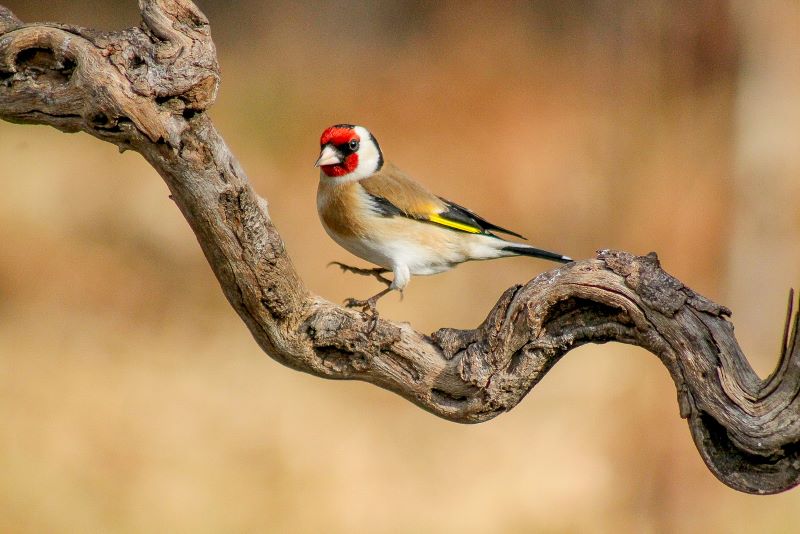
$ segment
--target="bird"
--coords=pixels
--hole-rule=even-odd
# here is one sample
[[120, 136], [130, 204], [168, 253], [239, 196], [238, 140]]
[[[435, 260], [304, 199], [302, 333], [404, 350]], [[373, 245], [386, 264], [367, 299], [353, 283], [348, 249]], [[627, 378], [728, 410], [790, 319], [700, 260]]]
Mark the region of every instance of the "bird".
[[[337, 124], [324, 129], [320, 139], [320, 153], [315, 165], [321, 170], [317, 194], [317, 209], [323, 228], [334, 241], [351, 253], [377, 266], [371, 269], [354, 267], [340, 262], [330, 262], [347, 272], [374, 277], [388, 287], [366, 299], [347, 298], [344, 305], [378, 317], [376, 302], [391, 291], [399, 291], [402, 295], [412, 275], [431, 275], [447, 271], [464, 262], [522, 255], [564, 263], [573, 261], [570, 257], [504, 239], [496, 234], [504, 234], [524, 239], [520, 234], [494, 224], [466, 208], [431, 192], [384, 158], [380, 145], [374, 135], [364, 127], [351, 124]], [[391, 280], [383, 275], [390, 272], [394, 275]]]

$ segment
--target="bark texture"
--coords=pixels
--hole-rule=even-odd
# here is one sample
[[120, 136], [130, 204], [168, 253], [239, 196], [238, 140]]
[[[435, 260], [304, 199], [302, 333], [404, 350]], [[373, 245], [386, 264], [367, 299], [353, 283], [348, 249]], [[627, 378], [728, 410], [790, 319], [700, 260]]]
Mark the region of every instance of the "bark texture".
[[214, 103], [219, 81], [219, 69], [207, 19], [190, 0], [139, 0], [143, 21], [139, 28], [107, 33], [55, 23], [24, 24], [0, 5], [0, 118], [14, 122], [50, 125], [66, 132], [83, 131], [126, 150], [137, 150], [160, 173], [194, 233], [229, 302], [267, 354], [287, 366], [325, 378], [363, 380], [395, 392], [441, 418], [464, 423], [483, 422], [513, 408], [566, 352], [583, 344], [615, 341], [642, 346], [659, 357], [674, 379], [681, 416], [687, 420], [697, 448], [711, 471], [724, 483], [746, 493], [775, 493], [800, 483], [800, 350], [797, 314], [791, 326], [791, 300], [780, 361], [774, 373], [763, 381], [754, 373], [735, 340], [728, 310], [697, 294], [661, 269], [655, 253], [640, 258], [624, 252], [601, 250], [595, 258], [566, 265], [506, 291], [479, 327], [473, 330], [441, 329], [429, 336], [413, 330], [409, 325], [370, 319], [311, 294], [299, 278], [270, 219], [266, 201], [254, 193], [242, 169], [204, 112]]

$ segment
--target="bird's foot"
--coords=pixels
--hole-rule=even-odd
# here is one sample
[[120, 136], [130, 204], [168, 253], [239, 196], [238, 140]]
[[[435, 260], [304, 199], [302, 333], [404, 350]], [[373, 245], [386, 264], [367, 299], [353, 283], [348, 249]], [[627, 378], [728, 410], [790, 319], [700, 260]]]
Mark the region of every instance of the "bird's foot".
[[364, 314], [376, 318], [379, 316], [376, 304], [378, 299], [374, 297], [365, 300], [361, 300], [353, 298], [349, 298], [344, 301], [345, 307], [350, 308], [360, 308]]
[[353, 298], [349, 298], [344, 301], [345, 307], [350, 308], [361, 308], [362, 315], [369, 323], [368, 332], [374, 331], [377, 326], [379, 315], [376, 304], [378, 298], [374, 297], [365, 300], [361, 300]]
[[392, 291], [392, 287], [387, 287], [387, 288], [365, 300], [361, 300], [353, 298], [349, 298], [344, 301], [345, 306], [349, 308], [361, 308], [362, 314], [365, 318], [369, 319], [371, 324], [370, 331], [374, 330], [376, 328], [379, 314], [377, 310], [376, 304], [379, 299], [388, 293]]
[[[337, 261], [333, 261], [328, 264], [328, 266], [335, 265], [341, 268], [342, 272], [348, 272], [364, 276], [371, 276], [376, 278], [380, 282], [388, 286], [392, 285], [392, 281], [383, 276], [382, 275], [390, 270], [383, 268], [374, 268], [370, 269], [354, 267]], [[347, 306], [350, 307], [359, 307], [357, 306]], [[352, 301], [356, 299], [348, 299]]]

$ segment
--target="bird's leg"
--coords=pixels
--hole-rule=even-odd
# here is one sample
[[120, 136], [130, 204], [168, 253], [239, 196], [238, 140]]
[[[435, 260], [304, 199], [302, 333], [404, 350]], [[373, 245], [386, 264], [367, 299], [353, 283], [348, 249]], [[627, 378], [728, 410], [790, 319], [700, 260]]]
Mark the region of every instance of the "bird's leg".
[[360, 300], [353, 298], [349, 298], [344, 301], [346, 307], [351, 308], [362, 308], [363, 312], [367, 313], [377, 320], [378, 314], [379, 316], [376, 305], [377, 301], [382, 297], [394, 289], [388, 286], [387, 288], [365, 300]]
[[373, 276], [380, 282], [388, 286], [392, 285], [392, 281], [383, 276], [384, 273], [390, 272], [390, 269], [380, 268], [381, 267], [369, 269], [350, 266], [337, 261], [333, 261], [328, 264], [328, 266], [333, 265], [339, 266], [343, 271], [365, 276]]

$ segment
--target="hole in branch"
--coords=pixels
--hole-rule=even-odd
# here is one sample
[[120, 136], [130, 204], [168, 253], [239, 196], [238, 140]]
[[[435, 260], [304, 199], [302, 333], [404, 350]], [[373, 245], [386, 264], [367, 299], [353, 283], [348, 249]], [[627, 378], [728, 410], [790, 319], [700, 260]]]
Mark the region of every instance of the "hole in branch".
[[55, 83], [66, 83], [72, 75], [76, 66], [76, 62], [65, 58], [62, 63], [57, 60], [52, 50], [45, 48], [29, 48], [19, 52], [15, 59], [15, 63], [18, 69], [27, 71], [31, 73], [36, 73], [39, 77], [43, 76]]
[[[762, 456], [750, 453], [741, 449], [732, 441], [726, 428], [722, 425], [712, 416], [705, 412], [701, 412], [698, 422], [702, 423], [701, 427], [705, 431], [707, 439], [703, 440], [703, 445], [712, 457], [716, 468], [723, 472], [776, 471], [786, 470], [786, 467], [773, 467], [782, 464], [792, 464], [798, 460], [800, 449], [797, 443], [786, 444], [783, 448], [774, 451], [770, 454]], [[691, 425], [698, 425], [692, 421]]]
[[434, 401], [435, 402], [441, 405], [453, 408], [457, 408], [464, 404], [468, 399], [468, 397], [463, 395], [455, 395], [438, 388], [433, 388], [431, 391], [431, 396]]
[[603, 324], [614, 323], [629, 326], [633, 323], [624, 310], [603, 303], [588, 299], [573, 297], [556, 303], [551, 306], [543, 323], [549, 334], [556, 336], [576, 327], [589, 327], [600, 328]]
[[68, 79], [71, 77], [77, 65], [72, 59], [65, 58], [62, 64], [61, 71]]
[[509, 364], [507, 370], [508, 374], [513, 374], [517, 373], [520, 367], [528, 356], [527, 350], [523, 347], [515, 352], [512, 356]]
[[203, 20], [202, 15], [197, 11], [190, 8], [185, 10], [181, 13], [176, 16], [178, 22], [183, 23], [187, 25], [193, 29], [198, 29], [208, 25], [207, 21]]
[[102, 113], [99, 113], [92, 116], [90, 120], [92, 124], [96, 127], [106, 125], [109, 121], [106, 115]]
[[54, 68], [56, 63], [55, 56], [52, 50], [44, 48], [28, 48], [19, 52], [15, 60], [16, 65], [21, 68], [32, 67], [37, 67], [43, 69], [50, 68]]
[[137, 68], [145, 64], [145, 60], [139, 54], [133, 53], [130, 59], [130, 68], [136, 69]]
[[132, 121], [126, 117], [118, 117], [110, 118], [106, 115], [102, 113], [97, 113], [90, 119], [91, 125], [97, 130], [109, 133], [118, 133], [122, 132], [122, 124], [131, 123]]

